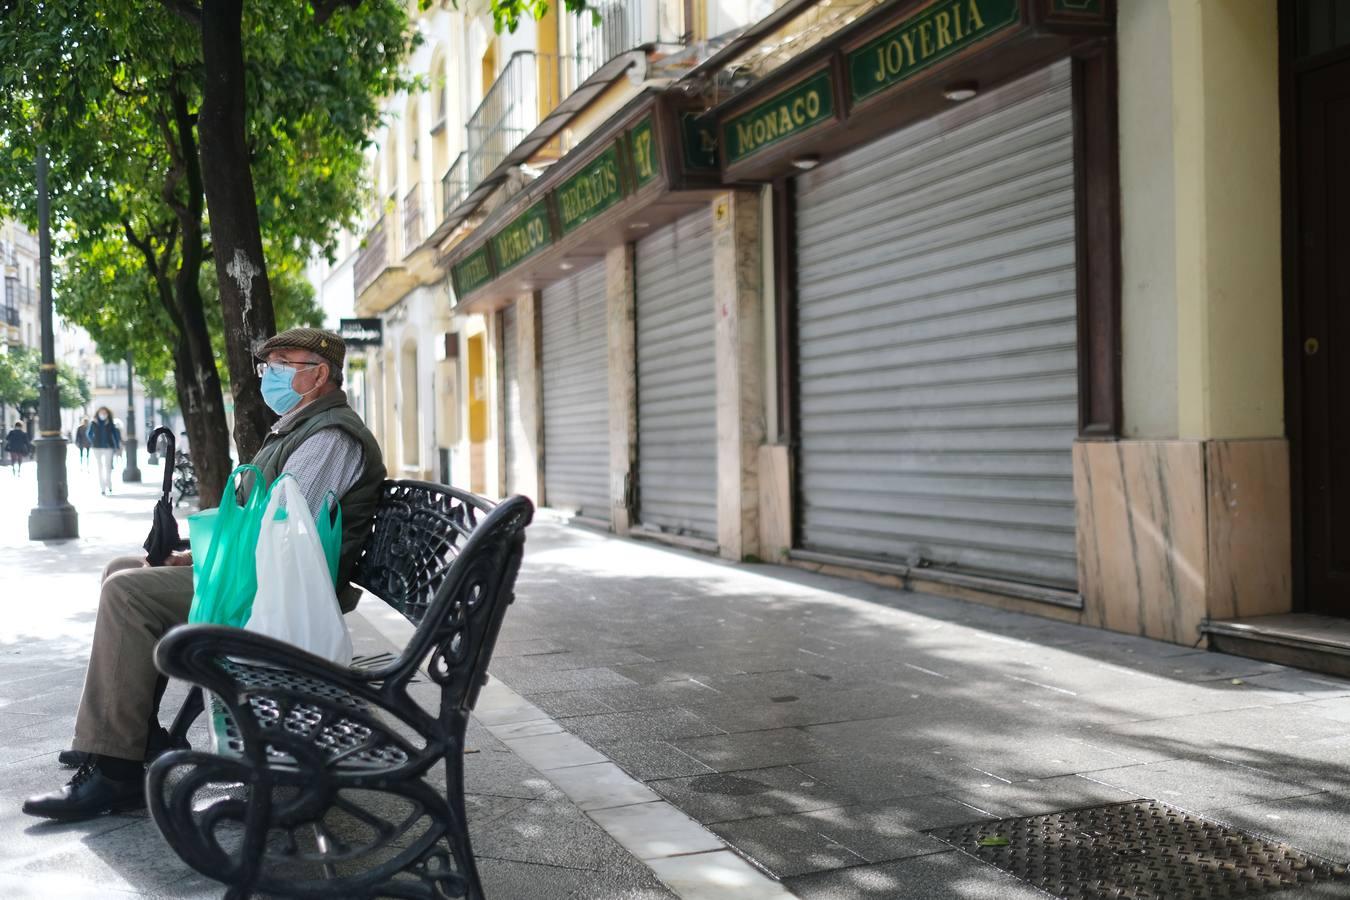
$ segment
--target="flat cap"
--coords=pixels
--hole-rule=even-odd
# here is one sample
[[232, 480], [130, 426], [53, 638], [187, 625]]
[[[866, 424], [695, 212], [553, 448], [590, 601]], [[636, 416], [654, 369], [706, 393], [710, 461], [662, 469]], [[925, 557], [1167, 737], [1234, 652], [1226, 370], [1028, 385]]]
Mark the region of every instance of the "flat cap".
[[271, 352], [284, 349], [298, 349], [316, 354], [330, 363], [335, 370], [341, 371], [345, 355], [345, 343], [339, 335], [330, 331], [308, 327], [297, 327], [282, 332], [262, 343], [255, 352], [256, 357], [263, 359]]

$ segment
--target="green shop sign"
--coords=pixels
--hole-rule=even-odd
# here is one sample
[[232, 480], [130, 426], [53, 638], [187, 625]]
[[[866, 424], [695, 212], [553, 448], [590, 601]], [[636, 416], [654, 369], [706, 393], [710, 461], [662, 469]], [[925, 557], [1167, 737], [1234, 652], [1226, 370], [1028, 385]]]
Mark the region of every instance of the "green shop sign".
[[566, 234], [615, 204], [623, 197], [618, 164], [618, 154], [615, 146], [611, 145], [577, 174], [562, 184], [556, 192], [562, 234]]
[[790, 137], [795, 137], [834, 115], [833, 83], [828, 68], [747, 112], [726, 121], [722, 127], [722, 138], [726, 151], [726, 162], [732, 165], [768, 146]]
[[717, 148], [714, 130], [698, 122], [699, 114], [685, 111], [681, 116], [682, 143], [686, 168], [695, 169], [717, 169]]
[[453, 267], [452, 271], [457, 295], [461, 297], [465, 296], [487, 283], [493, 276], [490, 263], [488, 248], [485, 244]]
[[498, 274], [504, 272], [552, 243], [553, 235], [546, 202], [540, 201], [528, 209], [491, 238], [490, 243], [498, 265]]
[[659, 158], [656, 151], [653, 124], [650, 116], [645, 118], [629, 132], [629, 143], [637, 189], [644, 187], [658, 176], [661, 171]]
[[993, 34], [1018, 22], [1020, 13], [1019, 0], [945, 0], [911, 17], [847, 56], [851, 98], [854, 103], [864, 100], [972, 46]]

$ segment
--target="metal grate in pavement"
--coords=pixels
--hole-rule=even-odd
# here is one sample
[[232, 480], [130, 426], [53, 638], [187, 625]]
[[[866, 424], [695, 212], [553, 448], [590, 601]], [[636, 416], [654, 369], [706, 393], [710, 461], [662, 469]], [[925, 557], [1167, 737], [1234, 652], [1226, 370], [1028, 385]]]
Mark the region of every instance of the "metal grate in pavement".
[[1350, 896], [1350, 878], [1345, 867], [1237, 829], [1209, 821], [1154, 800], [1139, 800], [1096, 807], [929, 830], [928, 834], [1064, 900], [1202, 900], [1256, 896], [1289, 887], [1313, 883], [1344, 882]]

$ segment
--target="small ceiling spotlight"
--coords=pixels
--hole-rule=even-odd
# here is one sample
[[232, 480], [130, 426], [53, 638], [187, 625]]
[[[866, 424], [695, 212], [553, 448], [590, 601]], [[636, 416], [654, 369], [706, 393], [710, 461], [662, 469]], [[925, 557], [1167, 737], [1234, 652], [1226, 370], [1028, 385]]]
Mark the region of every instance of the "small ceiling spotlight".
[[649, 228], [650, 224], [646, 222], [632, 222], [629, 226], [630, 229], [635, 230], [644, 230]]
[[820, 163], [820, 156], [813, 154], [797, 157], [792, 160], [792, 165], [796, 168], [803, 171], [808, 171], [817, 167]]
[[564, 261], [559, 264], [559, 268], [564, 271], [570, 271], [575, 267], [574, 264], [568, 261]]
[[963, 102], [973, 98], [978, 94], [978, 84], [973, 81], [965, 81], [951, 84], [943, 88], [943, 94], [946, 99], [953, 102]]

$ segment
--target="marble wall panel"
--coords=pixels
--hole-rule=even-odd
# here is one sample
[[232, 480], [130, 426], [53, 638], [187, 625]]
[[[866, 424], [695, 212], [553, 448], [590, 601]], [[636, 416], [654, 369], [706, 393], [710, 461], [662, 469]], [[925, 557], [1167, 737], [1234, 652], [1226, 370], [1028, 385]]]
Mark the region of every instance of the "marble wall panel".
[[792, 504], [791, 457], [790, 448], [785, 445], [767, 445], [759, 447], [759, 465], [758, 480], [760, 492], [759, 505], [759, 521], [760, 555], [767, 562], [778, 562], [784, 559], [791, 547], [792, 537]]
[[1287, 440], [1215, 440], [1206, 443], [1206, 464], [1208, 497], [1209, 617], [1219, 619], [1284, 613], [1292, 610], [1292, 575], [1289, 460]]
[[1285, 612], [1290, 608], [1289, 493], [1287, 444], [1283, 440], [1078, 442], [1074, 449], [1080, 584], [1087, 624], [1188, 645], [1198, 642], [1204, 619]]
[[1205, 614], [1207, 565], [1206, 516], [1203, 444], [1190, 441], [1085, 442], [1074, 445], [1080, 583], [1085, 623], [1185, 644], [1194, 643], [1200, 636], [1197, 629]]

